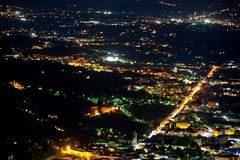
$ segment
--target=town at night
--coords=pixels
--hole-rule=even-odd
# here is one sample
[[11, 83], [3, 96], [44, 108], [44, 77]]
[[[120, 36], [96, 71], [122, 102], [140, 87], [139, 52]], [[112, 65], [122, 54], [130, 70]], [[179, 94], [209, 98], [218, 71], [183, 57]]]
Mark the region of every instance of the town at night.
[[240, 1], [236, 0], [70, 0], [2, 0], [0, 4], [0, 119], [0, 160], [240, 160]]

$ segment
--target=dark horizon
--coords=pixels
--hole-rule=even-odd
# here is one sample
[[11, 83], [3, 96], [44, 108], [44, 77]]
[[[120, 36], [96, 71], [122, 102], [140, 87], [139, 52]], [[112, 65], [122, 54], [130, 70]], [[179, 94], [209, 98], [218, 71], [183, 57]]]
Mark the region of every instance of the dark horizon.
[[174, 9], [173, 7], [165, 5], [160, 3], [161, 2], [172, 4], [176, 4], [178, 9], [179, 8], [184, 8], [187, 10], [198, 11], [202, 11], [206, 10], [213, 9], [219, 5], [221, 5], [225, 7], [236, 7], [240, 8], [240, 7], [237, 0], [232, 0], [234, 1], [229, 2], [229, 0], [195, 0], [194, 2], [191, 0], [184, 0], [186, 1], [178, 0], [172, 0], [168, 1], [164, 0], [113, 0], [78, 0], [80, 1], [74, 0], [70, 1], [64, 0], [50, 0], [52, 1], [44, 0], [34, 0], [36, 1], [28, 0], [20, 0], [22, 1], [14, 0], [3, 0], [0, 4], [17, 5], [19, 5], [25, 7], [45, 7], [50, 8], [54, 7], [59, 8], [65, 7], [68, 5], [78, 5], [78, 7], [85, 8], [100, 8], [116, 10], [125, 10], [138, 11], [138, 12], [142, 10], [145, 12], [151, 12], [151, 11], [155, 12], [160, 9], [163, 8]]

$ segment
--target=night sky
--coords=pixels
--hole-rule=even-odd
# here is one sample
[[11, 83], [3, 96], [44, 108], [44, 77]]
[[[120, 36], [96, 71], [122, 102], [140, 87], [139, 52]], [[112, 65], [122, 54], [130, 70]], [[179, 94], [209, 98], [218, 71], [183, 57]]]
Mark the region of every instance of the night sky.
[[[144, 9], [145, 11], [156, 10], [161, 9], [162, 5], [158, 3], [162, 0], [70, 0], [72, 1], [66, 0], [14, 0], [3, 0], [2, 3], [7, 4], [12, 4], [25, 6], [38, 7], [63, 7], [67, 5], [68, 4], [75, 4], [79, 5], [83, 7], [106, 8], [113, 9], [118, 9], [122, 10], [126, 9], [135, 10], [140, 10]], [[199, 10], [200, 9], [210, 9], [209, 4], [212, 4], [212, 8], [213, 7], [217, 5], [221, 5], [226, 7], [229, 6], [234, 7], [234, 6], [239, 8], [239, 1], [237, 0], [183, 0], [164, 0], [161, 2], [171, 3], [175, 3], [179, 6], [177, 7], [182, 7], [190, 10], [193, 9]]]

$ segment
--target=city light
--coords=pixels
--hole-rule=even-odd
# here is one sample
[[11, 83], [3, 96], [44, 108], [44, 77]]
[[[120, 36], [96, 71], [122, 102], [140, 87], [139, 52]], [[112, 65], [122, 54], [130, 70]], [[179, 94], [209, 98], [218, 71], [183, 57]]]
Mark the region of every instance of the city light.
[[107, 56], [109, 57], [106, 57], [106, 61], [112, 62], [116, 62], [120, 60], [119, 59], [118, 57]]
[[1, 76], [0, 80], [1, 132], [1, 159], [57, 159], [61, 160], [74, 159], [84, 160], [105, 159], [113, 160], [128, 159], [223, 159], [237, 159], [240, 152], [240, 120], [239, 116], [240, 92], [240, 63], [239, 54], [240, 50], [238, 45], [240, 30], [239, 5], [235, 2], [223, 0], [190, 2], [186, 0], [131, 0], [97, 0], [76, 2], [60, 1], [20, 1], [14, 0], [7, 4], [0, 4], [1, 27], [0, 32], [0, 66]]
[[70, 145], [67, 145], [66, 148], [67, 151], [70, 151], [71, 148]]
[[206, 19], [205, 18], [204, 23], [207, 24], [211, 23], [211, 20], [210, 19]]
[[10, 84], [10, 85], [16, 89], [20, 90], [24, 90], [25, 88], [23, 85], [18, 82], [14, 81], [8, 83]]
[[70, 155], [76, 157], [83, 159], [90, 160], [99, 158], [99, 155], [94, 153], [85, 151], [83, 150], [79, 150], [73, 149], [69, 146], [66, 146], [66, 149], [62, 149], [62, 154]]
[[206, 77], [201, 80], [192, 90], [192, 91], [182, 102], [177, 109], [176, 109], [166, 118], [162, 121], [156, 129], [152, 131], [148, 137], [150, 138], [155, 135], [160, 133], [161, 131], [165, 126], [166, 125], [170, 122], [170, 120], [174, 119], [174, 117], [180, 113], [183, 109], [185, 109], [186, 106], [195, 95], [197, 92], [201, 90], [203, 84], [207, 79], [208, 78], [212, 77], [214, 73], [218, 68], [219, 67], [213, 66], [211, 70], [209, 72]]

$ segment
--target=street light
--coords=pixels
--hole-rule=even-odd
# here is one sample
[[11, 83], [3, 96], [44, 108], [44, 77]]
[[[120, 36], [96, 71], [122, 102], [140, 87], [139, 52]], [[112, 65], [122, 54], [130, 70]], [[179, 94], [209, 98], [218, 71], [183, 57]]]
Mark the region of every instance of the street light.
[[67, 149], [68, 151], [71, 149], [70, 145], [67, 145], [66, 147], [66, 151]]

